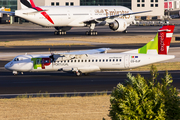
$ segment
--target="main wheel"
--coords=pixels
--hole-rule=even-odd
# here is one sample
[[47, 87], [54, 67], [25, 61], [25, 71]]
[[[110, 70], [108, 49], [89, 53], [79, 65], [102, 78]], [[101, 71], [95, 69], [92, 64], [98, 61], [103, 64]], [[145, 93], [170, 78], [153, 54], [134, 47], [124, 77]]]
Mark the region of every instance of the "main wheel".
[[58, 35], [58, 31], [56, 31], [55, 30], [54, 35]]
[[81, 76], [82, 74], [82, 72], [78, 71], [80, 72], [76, 72], [76, 76]]
[[127, 33], [127, 30], [124, 30], [123, 33]]

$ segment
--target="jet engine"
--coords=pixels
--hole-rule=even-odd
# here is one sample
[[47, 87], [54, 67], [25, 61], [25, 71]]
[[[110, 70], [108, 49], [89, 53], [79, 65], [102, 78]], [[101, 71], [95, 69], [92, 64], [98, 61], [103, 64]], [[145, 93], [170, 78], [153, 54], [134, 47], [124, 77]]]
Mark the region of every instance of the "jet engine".
[[128, 26], [127, 23], [124, 19], [117, 18], [116, 20], [115, 18], [115, 21], [109, 24], [109, 28], [114, 31], [121, 32], [126, 30]]

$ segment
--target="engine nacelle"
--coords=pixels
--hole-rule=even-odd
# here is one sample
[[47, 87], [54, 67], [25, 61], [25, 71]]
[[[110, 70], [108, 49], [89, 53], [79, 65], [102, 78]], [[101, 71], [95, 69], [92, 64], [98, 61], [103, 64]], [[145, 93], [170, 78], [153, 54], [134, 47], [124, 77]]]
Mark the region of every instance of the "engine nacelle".
[[127, 29], [128, 25], [126, 21], [124, 19], [120, 19], [119, 18], [115, 19], [115, 21], [109, 24], [109, 28], [114, 31], [121, 32]]

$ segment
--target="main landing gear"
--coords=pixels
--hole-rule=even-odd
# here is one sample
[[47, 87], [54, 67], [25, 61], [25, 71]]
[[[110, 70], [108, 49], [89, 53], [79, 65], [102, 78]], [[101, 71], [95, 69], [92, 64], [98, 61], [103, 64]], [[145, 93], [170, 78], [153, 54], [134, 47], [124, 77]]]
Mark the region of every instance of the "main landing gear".
[[78, 75], [78, 77], [83, 75], [88, 76], [90, 74], [88, 73], [83, 73], [80, 71], [76, 71], [75, 73], [77, 77]]
[[76, 71], [76, 76], [82, 76], [82, 72], [80, 71]]
[[56, 31], [55, 30], [54, 35], [66, 35], [66, 32], [64, 31]]
[[97, 31], [86, 31], [86, 33], [84, 34], [89, 35], [93, 35], [91, 36], [96, 35], [98, 34]]
[[54, 35], [66, 35], [66, 31], [70, 30], [72, 27], [64, 26], [66, 27], [55, 27], [56, 31], [55, 30]]
[[87, 32], [84, 34], [88, 35], [92, 35], [90, 36], [96, 35], [99, 33], [96, 31], [94, 31], [95, 27], [95, 23], [91, 23], [91, 25], [89, 27], [90, 31], [85, 31]]
[[123, 33], [127, 33], [127, 30], [124, 30]]

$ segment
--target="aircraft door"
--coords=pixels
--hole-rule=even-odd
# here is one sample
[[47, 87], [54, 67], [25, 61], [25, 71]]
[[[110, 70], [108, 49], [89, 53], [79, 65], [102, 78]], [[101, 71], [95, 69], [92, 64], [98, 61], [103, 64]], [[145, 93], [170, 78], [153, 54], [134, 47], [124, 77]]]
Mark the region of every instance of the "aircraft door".
[[67, 17], [68, 15], [68, 20], [70, 20], [72, 16], [70, 15], [72, 14], [71, 11], [68, 10], [67, 14], [68, 12]]
[[130, 66], [130, 62], [129, 55], [125, 55], [124, 58], [125, 62], [124, 60], [124, 66], [125, 68], [129, 68]]

